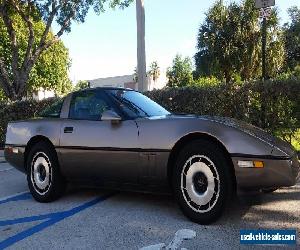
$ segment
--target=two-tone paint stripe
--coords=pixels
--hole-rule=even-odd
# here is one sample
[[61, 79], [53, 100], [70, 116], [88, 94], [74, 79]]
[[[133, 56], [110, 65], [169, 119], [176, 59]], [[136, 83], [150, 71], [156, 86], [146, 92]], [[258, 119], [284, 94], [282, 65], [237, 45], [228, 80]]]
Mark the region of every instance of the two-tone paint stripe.
[[[164, 149], [144, 148], [128, 148], [110, 147], [98, 147], [80, 146], [54, 146], [56, 150], [57, 149], [68, 149], [73, 150], [92, 151], [104, 151], [131, 152], [169, 152], [172, 150], [168, 149]], [[22, 145], [6, 144], [6, 147], [25, 148], [26, 146], [27, 145]]]

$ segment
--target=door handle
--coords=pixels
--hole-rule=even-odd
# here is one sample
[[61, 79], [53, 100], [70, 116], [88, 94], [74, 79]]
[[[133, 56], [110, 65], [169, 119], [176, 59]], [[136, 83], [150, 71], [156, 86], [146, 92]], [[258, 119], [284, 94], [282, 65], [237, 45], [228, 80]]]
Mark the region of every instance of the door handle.
[[64, 129], [64, 133], [73, 133], [73, 127], [65, 127]]

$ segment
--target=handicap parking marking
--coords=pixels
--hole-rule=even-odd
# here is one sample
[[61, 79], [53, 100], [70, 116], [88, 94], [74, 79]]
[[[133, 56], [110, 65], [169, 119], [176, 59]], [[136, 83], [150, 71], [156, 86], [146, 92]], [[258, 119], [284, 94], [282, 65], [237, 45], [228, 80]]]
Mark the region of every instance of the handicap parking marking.
[[[184, 240], [190, 240], [196, 237], [196, 232], [192, 230], [186, 229], [181, 229], [176, 232], [174, 237], [171, 242], [167, 245], [165, 243], [161, 243], [144, 247], [139, 249], [140, 250], [174, 250], [179, 249]], [[181, 250], [184, 249], [186, 248], [181, 248]]]
[[12, 195], [6, 197], [0, 198], [0, 205], [3, 204], [10, 202], [17, 201], [26, 200], [31, 199], [32, 196], [31, 195], [28, 191], [23, 191], [25, 192], [22, 192]]
[[[19, 233], [4, 240], [0, 242], [0, 249], [4, 249], [18, 242], [55, 224], [84, 210], [108, 199], [116, 194], [116, 191], [97, 198], [78, 206], [68, 210], [60, 212], [52, 213], [41, 215], [12, 219], [8, 220], [0, 221], [0, 227], [9, 225], [13, 225], [23, 223], [38, 221], [43, 221], [43, 222]], [[8, 202], [11, 201], [18, 201], [18, 197], [22, 201], [21, 197], [26, 198], [24, 197], [29, 193], [25, 193], [14, 197], [8, 198], [4, 201]]]

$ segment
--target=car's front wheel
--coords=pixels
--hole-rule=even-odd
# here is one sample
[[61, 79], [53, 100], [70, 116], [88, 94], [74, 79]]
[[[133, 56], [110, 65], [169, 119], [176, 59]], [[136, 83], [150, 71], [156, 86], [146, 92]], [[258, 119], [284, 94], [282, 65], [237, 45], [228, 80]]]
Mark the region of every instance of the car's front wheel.
[[189, 144], [182, 149], [178, 157], [172, 179], [174, 192], [175, 197], [185, 215], [195, 222], [202, 224], [209, 224], [219, 218], [223, 211], [228, 200], [231, 196], [233, 184], [232, 177], [230, 173], [230, 168], [222, 150], [216, 144], [206, 140], [198, 140]]
[[57, 199], [62, 195], [64, 191], [66, 186], [66, 182], [60, 172], [59, 166], [56, 153], [47, 142], [39, 142], [32, 147], [28, 155], [27, 160], [27, 180], [30, 191], [35, 200], [42, 202], [49, 202], [53, 201]]

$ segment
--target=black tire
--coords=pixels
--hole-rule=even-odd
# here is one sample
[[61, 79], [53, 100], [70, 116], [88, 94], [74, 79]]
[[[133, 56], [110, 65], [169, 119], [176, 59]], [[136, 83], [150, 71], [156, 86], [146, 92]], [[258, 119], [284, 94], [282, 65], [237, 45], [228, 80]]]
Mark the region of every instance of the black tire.
[[[175, 166], [172, 177], [172, 182], [175, 199], [176, 199], [183, 213], [194, 222], [201, 224], [209, 224], [217, 220], [221, 215], [232, 196], [233, 190], [233, 178], [230, 166], [222, 150], [214, 143], [207, 140], [195, 140], [184, 147], [179, 154]], [[206, 203], [208, 199], [210, 201]]]
[[43, 141], [36, 144], [31, 148], [27, 158], [27, 178], [28, 186], [32, 195], [36, 201], [44, 203], [49, 202], [56, 200], [62, 196], [66, 188], [66, 182], [65, 178], [61, 175], [59, 166], [57, 156], [55, 151], [49, 143]]

